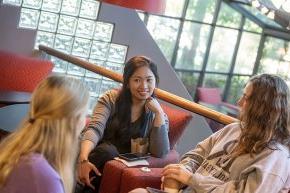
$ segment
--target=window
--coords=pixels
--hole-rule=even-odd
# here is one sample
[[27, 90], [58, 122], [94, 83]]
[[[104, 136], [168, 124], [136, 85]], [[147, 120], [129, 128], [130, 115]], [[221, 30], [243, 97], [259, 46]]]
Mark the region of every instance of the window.
[[259, 67], [258, 72], [261, 73], [268, 73], [277, 74], [281, 76], [287, 80], [289, 83], [290, 79], [290, 62], [288, 58], [287, 57], [289, 53], [290, 46], [290, 42], [284, 40], [271, 37], [267, 37], [265, 43], [265, 47], [264, 47], [261, 61], [261, 65]]
[[[167, 0], [167, 5], [164, 16], [153, 15], [141, 12], [138, 16], [146, 23], [148, 30], [160, 48], [164, 55], [174, 68], [193, 98], [195, 94], [195, 87], [200, 86], [220, 87], [229, 103], [235, 103], [244, 84], [258, 69], [258, 73], [275, 73], [281, 75], [290, 82], [290, 55], [289, 40], [278, 39], [280, 32], [287, 36], [280, 25], [267, 17], [255, 8], [244, 4], [240, 4], [235, 1], [211, 0]], [[1, 0], [5, 4], [10, 4], [22, 6], [20, 27], [33, 29], [37, 30], [36, 46], [40, 43], [51, 46], [66, 53], [73, 54], [79, 57], [110, 69], [120, 72], [129, 46], [113, 44], [112, 39], [112, 34], [114, 30], [114, 24], [98, 21], [99, 1], [91, 0]], [[52, 58], [55, 62], [55, 72], [78, 77], [92, 85], [94, 81], [97, 86], [90, 88], [93, 100], [97, 98], [98, 94], [94, 94], [98, 89], [99, 94], [114, 84], [109, 79], [103, 78], [85, 70], [79, 69], [71, 64]], [[273, 35], [272, 30], [282, 30]]]
[[238, 32], [237, 30], [224, 28], [220, 27], [216, 27], [215, 30], [211, 47], [207, 66], [206, 70], [208, 71], [215, 72], [227, 72], [229, 71], [233, 55], [234, 49], [236, 44]]
[[212, 23], [213, 17], [214, 17], [214, 13], [216, 9], [217, 0], [189, 0], [188, 6], [186, 14], [186, 19], [191, 20], [198, 21], [206, 23]]
[[183, 71], [176, 70], [177, 73], [180, 78], [184, 84], [188, 91], [190, 95], [194, 98], [195, 96], [196, 89], [198, 81], [199, 75], [199, 73], [195, 73], [191, 72]]
[[253, 22], [252, 22], [248, 19], [246, 19], [245, 22], [243, 29], [249, 31], [253, 32], [260, 33], [262, 32], [262, 28], [258, 26], [258, 25]]
[[240, 25], [242, 16], [241, 15], [241, 14], [235, 11], [230, 7], [227, 4], [223, 3], [221, 5], [221, 9], [220, 9], [217, 21], [217, 25], [220, 25], [225, 27], [238, 28]]
[[223, 92], [226, 84], [225, 85], [227, 77], [226, 75], [216, 74], [208, 73], [206, 74], [205, 75], [204, 81], [203, 83], [203, 87], [218, 88], [220, 88], [221, 92]]
[[165, 10], [164, 15], [169, 16], [175, 17], [179, 17], [183, 14], [182, 13], [184, 7], [184, 4], [186, 0], [177, 0], [179, 1], [173, 0], [167, 0], [166, 2], [166, 6]]
[[[165, 13], [165, 16], [148, 16], [152, 21], [148, 23], [147, 27], [166, 57], [173, 67], [191, 95], [195, 98], [195, 87], [200, 86], [219, 87], [225, 94], [224, 98], [235, 105], [239, 94], [248, 78], [257, 72], [253, 66], [258, 65], [258, 73], [268, 72], [269, 73], [276, 73], [285, 77], [290, 82], [290, 66], [289, 68], [290, 54], [289, 41], [278, 39], [268, 35], [262, 29], [270, 26], [282, 29], [280, 25], [267, 17], [254, 7], [232, 1], [214, 0], [187, 0], [179, 2], [174, 0], [174, 4], [170, 4], [170, 14]], [[180, 15], [181, 5], [183, 6], [184, 13]], [[263, 48], [264, 37], [267, 37], [265, 43]], [[262, 55], [261, 62], [259, 59], [261, 51]], [[167, 0], [167, 3], [172, 3], [172, 0]]]
[[236, 61], [234, 72], [235, 73], [252, 75], [253, 69], [255, 63], [258, 50], [258, 48], [260, 40], [260, 35], [247, 32], [243, 32], [237, 56]]
[[170, 62], [172, 57], [176, 41], [177, 34], [180, 22], [180, 20], [163, 17], [156, 16], [150, 15], [152, 16], [149, 16], [147, 27], [149, 31], [168, 60]]
[[[38, 49], [39, 44], [45, 45], [94, 63], [100, 65], [117, 72], [122, 72], [124, 62], [126, 57], [128, 46], [124, 45], [116, 44], [112, 42], [112, 36], [114, 28], [114, 24], [106, 22], [98, 21], [98, 15], [100, 2], [93, 0], [21, 0], [4, 0], [3, 3], [21, 6], [21, 11], [19, 25], [20, 28], [36, 29], [37, 33], [35, 43], [35, 49]], [[119, 86], [119, 84], [108, 79], [100, 76], [74, 65], [51, 56], [51, 59], [55, 65], [53, 71], [67, 76], [71, 76], [82, 80], [89, 87], [91, 99], [90, 104], [90, 111], [92, 111], [94, 102], [100, 94], [113, 87]]]
[[233, 76], [231, 80], [231, 85], [230, 87], [228, 96], [227, 101], [233, 104], [237, 104], [238, 99], [242, 96], [243, 92], [243, 88], [244, 88], [249, 78], [249, 76]]
[[197, 23], [190, 22], [186, 21], [184, 24], [179, 45], [175, 67], [177, 69], [199, 70], [203, 69], [202, 68], [203, 63], [207, 45], [209, 37], [210, 27], [209, 25], [204, 25]]

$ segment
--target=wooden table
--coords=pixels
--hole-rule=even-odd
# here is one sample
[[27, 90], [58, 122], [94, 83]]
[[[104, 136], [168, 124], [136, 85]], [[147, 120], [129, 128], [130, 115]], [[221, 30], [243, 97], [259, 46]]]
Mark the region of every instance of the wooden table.
[[30, 102], [31, 94], [32, 93], [26, 92], [12, 91], [8, 91], [0, 90], [0, 104], [10, 105], [11, 104], [26, 104]]

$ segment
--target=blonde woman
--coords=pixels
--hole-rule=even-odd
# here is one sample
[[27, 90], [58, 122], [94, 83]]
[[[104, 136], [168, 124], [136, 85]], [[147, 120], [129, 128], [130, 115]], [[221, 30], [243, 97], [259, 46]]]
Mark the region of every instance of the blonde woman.
[[78, 138], [81, 131], [85, 124], [85, 118], [89, 94], [85, 87], [79, 81], [75, 79], [56, 76], [51, 76], [40, 83], [33, 94], [32, 97], [28, 118], [24, 120], [18, 130], [6, 138], [0, 145], [0, 193], [13, 193], [71, 193], [74, 185], [74, 169], [78, 146]]

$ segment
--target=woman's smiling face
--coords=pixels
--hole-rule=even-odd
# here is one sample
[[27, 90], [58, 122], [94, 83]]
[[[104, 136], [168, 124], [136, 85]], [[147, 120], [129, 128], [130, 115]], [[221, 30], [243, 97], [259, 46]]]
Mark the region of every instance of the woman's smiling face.
[[152, 95], [156, 85], [156, 80], [154, 75], [150, 68], [146, 66], [141, 66], [143, 67], [138, 68], [129, 79], [129, 84], [128, 86], [130, 90], [133, 102], [134, 101], [142, 101], [148, 99]]

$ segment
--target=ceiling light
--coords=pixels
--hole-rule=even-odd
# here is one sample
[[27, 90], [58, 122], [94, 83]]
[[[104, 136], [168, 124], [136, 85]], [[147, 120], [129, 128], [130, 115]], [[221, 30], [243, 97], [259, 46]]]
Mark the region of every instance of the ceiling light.
[[272, 10], [268, 12], [270, 13], [267, 14], [267, 17], [273, 20], [274, 20], [275, 16], [275, 12], [276, 11]]
[[264, 14], [265, 14], [270, 11], [269, 10], [269, 9], [265, 7], [262, 7], [260, 11]]
[[256, 8], [260, 7], [261, 4], [260, 3], [258, 0], [253, 0], [252, 2], [252, 6], [256, 7]]

